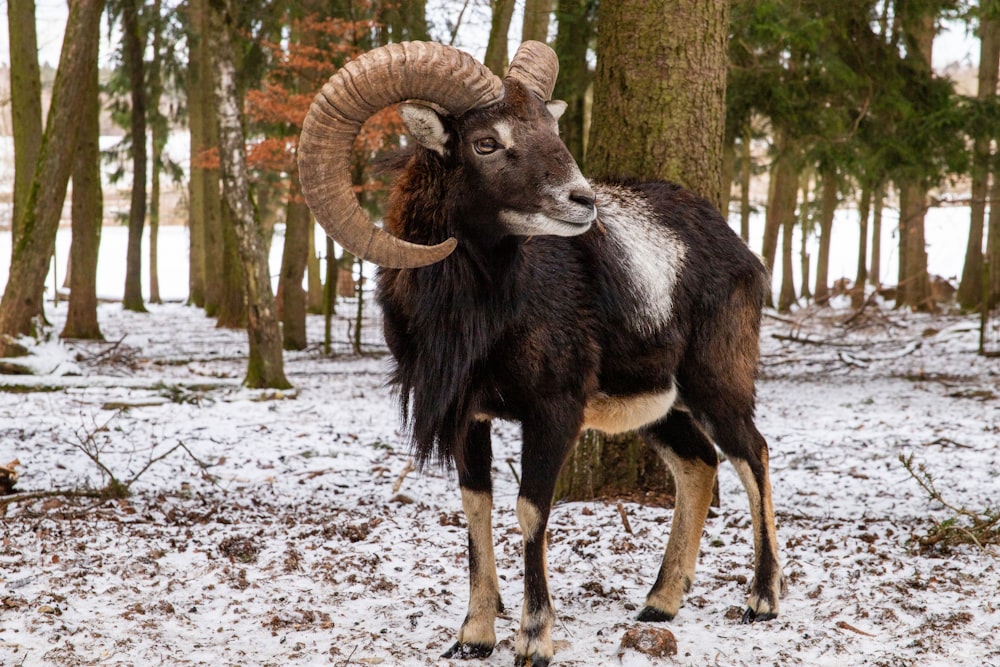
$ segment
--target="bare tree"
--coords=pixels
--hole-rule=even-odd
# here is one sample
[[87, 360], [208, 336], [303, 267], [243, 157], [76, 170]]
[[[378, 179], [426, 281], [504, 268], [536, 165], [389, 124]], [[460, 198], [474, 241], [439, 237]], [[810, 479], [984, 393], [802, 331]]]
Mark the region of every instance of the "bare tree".
[[94, 66], [98, 53], [100, 18], [104, 5], [104, 0], [76, 0], [71, 5], [50, 107], [34, 176], [18, 224], [22, 234], [14, 248], [7, 285], [0, 303], [0, 357], [23, 352], [9, 337], [33, 333], [33, 319], [40, 309], [40, 298], [74, 160], [76, 141], [84, 115], [82, 108], [87, 100], [88, 74]]
[[232, 41], [232, 16], [228, 0], [209, 0], [207, 40], [211, 56], [219, 137], [219, 150], [224, 186], [224, 198], [237, 238], [246, 286], [249, 347], [248, 371], [244, 382], [251, 387], [290, 388], [283, 369], [282, 342], [270, 280], [268, 261], [260, 231], [259, 217], [251, 195], [246, 158], [246, 148], [242, 125], [242, 107], [236, 86], [236, 72]]

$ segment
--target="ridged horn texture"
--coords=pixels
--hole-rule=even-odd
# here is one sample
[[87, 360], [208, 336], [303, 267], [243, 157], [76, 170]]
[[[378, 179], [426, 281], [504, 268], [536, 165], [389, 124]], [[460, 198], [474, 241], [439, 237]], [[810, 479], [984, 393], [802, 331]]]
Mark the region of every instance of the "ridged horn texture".
[[507, 76], [516, 79], [529, 90], [539, 96], [542, 101], [550, 101], [559, 69], [557, 54], [550, 47], [541, 42], [528, 40], [520, 45], [507, 71]]
[[329, 79], [315, 98], [305, 119], [298, 149], [299, 175], [305, 200], [327, 234], [356, 256], [388, 268], [413, 268], [441, 261], [458, 245], [454, 237], [431, 247], [403, 241], [375, 226], [360, 206], [351, 186], [350, 160], [353, 143], [363, 123], [381, 109], [402, 101], [414, 99], [435, 103], [454, 115], [498, 102], [503, 96], [503, 82], [468, 54], [446, 45], [426, 42], [404, 42], [375, 49], [348, 63]]

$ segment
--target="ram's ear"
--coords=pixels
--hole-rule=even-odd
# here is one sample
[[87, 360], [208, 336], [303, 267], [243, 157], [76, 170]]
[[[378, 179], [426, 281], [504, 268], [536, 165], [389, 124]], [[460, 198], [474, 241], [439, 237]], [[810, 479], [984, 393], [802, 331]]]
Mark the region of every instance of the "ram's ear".
[[546, 106], [551, 116], [557, 121], [563, 114], [567, 108], [567, 102], [560, 100], [552, 100], [546, 103]]
[[438, 113], [430, 107], [419, 104], [407, 103], [400, 105], [400, 113], [404, 123], [410, 135], [425, 147], [436, 152], [441, 156], [445, 156], [446, 146], [449, 136]]

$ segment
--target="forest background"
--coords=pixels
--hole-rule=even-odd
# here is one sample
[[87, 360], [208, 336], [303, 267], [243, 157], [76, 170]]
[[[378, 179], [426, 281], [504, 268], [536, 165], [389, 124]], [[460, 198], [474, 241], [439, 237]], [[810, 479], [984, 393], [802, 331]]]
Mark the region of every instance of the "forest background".
[[[44, 314], [42, 289], [45, 273], [61, 271], [72, 303], [64, 337], [99, 337], [93, 282], [102, 221], [128, 223], [122, 304], [133, 311], [159, 300], [160, 265], [178, 266], [157, 250], [160, 221], [188, 223], [188, 300], [227, 327], [247, 326], [247, 277], [261, 262], [240, 250], [260, 229], [258, 249], [267, 255], [275, 228], [284, 233], [269, 337], [288, 350], [306, 347], [305, 313], [333, 311], [338, 290], [353, 295], [363, 282], [360, 262], [321, 240], [299, 195], [293, 156], [300, 122], [315, 90], [346, 59], [389, 40], [434, 39], [464, 47], [502, 73], [510, 46], [530, 37], [549, 41], [558, 48], [563, 65], [558, 94], [571, 103], [561, 128], [567, 143], [587, 172], [598, 3], [574, 1], [249, 3], [225, 15], [232, 38], [239, 129], [248, 151], [247, 185], [256, 216], [240, 225], [224, 200], [211, 57], [215, 36], [208, 24], [226, 3], [119, 0], [96, 8], [104, 23], [92, 25], [80, 40], [101, 43], [99, 85], [59, 105], [71, 123], [47, 131], [73, 138], [97, 134], [98, 157], [79, 158], [94, 175], [71, 171], [69, 158], [51, 183], [43, 183], [39, 200], [58, 210], [69, 181], [92, 184], [89, 205], [80, 187], [77, 213], [68, 201], [54, 225], [80, 224], [69, 258], [52, 258], [51, 224], [43, 220], [18, 259], [20, 217], [24, 214], [46, 125], [43, 121], [62, 8], [14, 0], [8, 1], [9, 92], [0, 91], [0, 135], [10, 131], [16, 156], [12, 191], [1, 203], [0, 225], [11, 226], [11, 275], [0, 310], [0, 334], [32, 334], [34, 320]], [[997, 3], [921, 2], [792, 3], [772, 0], [731, 4], [722, 196], [717, 202], [773, 272], [776, 308], [781, 312], [846, 293], [859, 308], [873, 292], [909, 310], [936, 310], [956, 295], [959, 308], [974, 311], [1000, 293], [1000, 271], [986, 269], [998, 226], [996, 167]], [[384, 204], [387, 183], [366, 164], [400, 145], [402, 126], [391, 110], [365, 126], [354, 171], [359, 196], [375, 216]], [[931, 276], [925, 218], [935, 206], [967, 207], [968, 228], [949, 230], [951, 254], [958, 236], [966, 237], [960, 275]], [[283, 384], [276, 353], [252, 354], [248, 382]], [[830, 275], [834, 233], [858, 254], [854, 276]], [[78, 129], [74, 123], [96, 107], [95, 129]], [[21, 350], [4, 343], [7, 355]]]
[[[74, 0], [52, 85], [56, 104], [29, 109], [29, 169], [17, 170], [31, 185], [10, 233], [11, 268], [0, 313], [5, 354], [2, 368], [22, 373], [47, 351], [62, 355], [39, 378], [6, 378], [0, 424], [0, 465], [21, 485], [3, 499], [5, 595], [0, 651], [44, 657], [42, 664], [81, 664], [79, 656], [134, 651], [217, 663], [220, 652], [248, 650], [237, 638], [262, 634], [261, 649], [312, 664], [318, 649], [349, 663], [357, 641], [373, 658], [406, 665], [452, 638], [439, 609], [464, 582], [464, 569], [440, 558], [462, 518], [445, 475], [411, 476], [379, 358], [327, 354], [316, 315], [367, 303], [366, 270], [317, 235], [295, 191], [294, 148], [300, 117], [319, 84], [350, 56], [388, 41], [428, 37], [461, 45], [501, 72], [510, 46], [527, 37], [546, 38], [563, 58], [558, 95], [572, 103], [560, 129], [586, 173], [595, 173], [592, 91], [599, 79], [596, 40], [617, 32], [636, 54], [649, 43], [598, 13], [597, 2], [316, 3], [117, 2]], [[716, 2], [712, 6], [729, 14], [727, 93], [718, 183], [687, 183], [728, 211], [732, 224], [774, 269], [774, 307], [764, 320], [760, 416], [771, 442], [792, 595], [772, 641], [745, 641], [745, 632], [718, 622], [742, 593], [743, 551], [729, 549], [730, 527], [747, 521], [739, 502], [725, 502], [737, 482], [720, 474], [722, 501], [682, 639], [694, 665], [737, 652], [749, 664], [995, 664], [996, 578], [996, 360], [976, 355], [973, 310], [987, 311], [996, 214], [996, 3], [884, 2]], [[592, 664], [592, 651], [614, 652], [625, 612], [659, 556], [655, 538], [632, 541], [626, 515], [660, 522], [656, 508], [612, 503], [563, 505], [571, 539], [553, 562], [595, 569], [565, 575], [584, 586], [561, 596], [573, 645], [559, 649], [569, 664]], [[401, 143], [399, 122], [390, 111], [368, 127], [357, 150], [356, 185], [366, 207], [378, 216], [386, 185], [366, 166]], [[933, 63], [945, 24], [971, 46], [968, 61], [985, 65], [962, 77]], [[502, 423], [497, 434], [497, 484], [507, 501], [516, 496], [516, 432]], [[153, 229], [172, 216], [187, 221], [179, 256], [156, 254]], [[117, 304], [98, 305], [93, 280], [111, 261], [124, 268]], [[37, 43], [11, 72], [12, 87], [43, 91]], [[951, 297], [929, 274], [945, 243], [957, 257], [944, 282], [974, 287]], [[154, 276], [184, 285], [185, 305], [155, 302]], [[836, 248], [852, 247], [859, 272], [832, 272], [829, 261]], [[516, 579], [517, 535], [507, 530], [503, 568]], [[96, 247], [119, 233], [121, 253], [96, 265]], [[61, 224], [71, 232], [73, 249], [50, 258]], [[41, 289], [47, 272], [68, 303], [56, 307]], [[669, 25], [683, 42], [702, 39], [700, 25]], [[652, 17], [668, 3], [622, 1], [601, 7], [640, 6]], [[281, 360], [288, 359], [297, 392], [246, 389], [287, 386]], [[249, 162], [242, 172], [218, 159], [245, 151]], [[948, 506], [932, 485], [931, 472], [962, 507]], [[194, 148], [174, 154], [164, 149], [170, 137]], [[410, 528], [428, 544], [414, 560]], [[400, 578], [417, 560], [431, 575]], [[417, 630], [404, 645], [386, 627]], [[33, 3], [7, 0], [11, 18]], [[231, 636], [213, 620], [236, 616]], [[389, 492], [396, 479], [415, 502]], [[310, 525], [282, 542], [294, 521]], [[280, 252], [267, 271], [268, 243]], [[162, 637], [148, 626], [163, 617]], [[173, 187], [179, 207], [162, 198]], [[403, 536], [401, 554], [387, 549]]]

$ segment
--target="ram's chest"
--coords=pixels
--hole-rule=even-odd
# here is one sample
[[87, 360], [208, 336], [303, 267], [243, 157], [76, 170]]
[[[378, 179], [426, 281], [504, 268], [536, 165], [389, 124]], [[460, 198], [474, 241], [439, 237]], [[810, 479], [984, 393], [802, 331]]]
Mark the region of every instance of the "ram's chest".
[[677, 233], [660, 222], [656, 212], [644, 196], [626, 187], [602, 184], [595, 186], [599, 204], [599, 218], [606, 232], [605, 258], [620, 271], [624, 291], [622, 303], [624, 319], [631, 332], [646, 336], [667, 327], [675, 311], [676, 291], [686, 258], [686, 246]]

